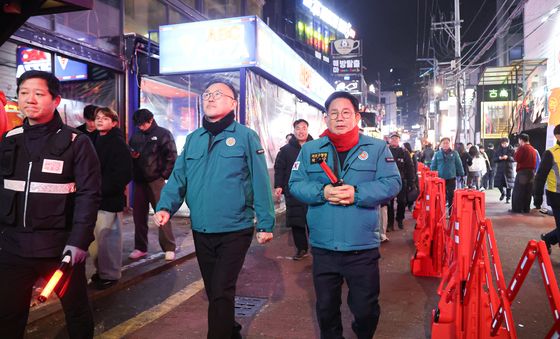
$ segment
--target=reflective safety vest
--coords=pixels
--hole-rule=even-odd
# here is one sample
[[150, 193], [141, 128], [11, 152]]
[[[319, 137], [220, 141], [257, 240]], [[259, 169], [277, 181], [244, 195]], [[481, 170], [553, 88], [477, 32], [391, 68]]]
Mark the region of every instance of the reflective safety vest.
[[560, 193], [560, 145], [556, 144], [551, 148], [549, 150], [553, 156], [553, 164], [552, 168], [549, 173], [547, 179], [547, 190], [551, 192]]

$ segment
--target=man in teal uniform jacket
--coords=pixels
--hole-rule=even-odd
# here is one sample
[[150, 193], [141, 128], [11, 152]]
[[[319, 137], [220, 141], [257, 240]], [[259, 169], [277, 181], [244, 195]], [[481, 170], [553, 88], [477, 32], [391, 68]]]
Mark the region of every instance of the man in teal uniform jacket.
[[234, 121], [237, 102], [235, 88], [228, 82], [220, 80], [210, 83], [202, 95], [204, 113], [203, 126], [188, 136], [182, 153], [176, 162], [170, 178], [162, 191], [154, 218], [157, 224], [164, 225], [185, 200], [190, 209], [195, 250], [209, 301], [208, 318], [208, 338], [240, 338], [241, 325], [234, 320], [234, 302], [236, 282], [254, 233], [253, 219], [256, 214], [258, 224], [256, 236], [259, 243], [266, 243], [273, 238], [274, 210], [271, 188], [264, 151], [256, 132]]
[[[380, 237], [378, 219], [379, 207], [397, 195], [401, 188], [401, 179], [393, 156], [383, 141], [359, 134], [358, 123], [360, 119], [357, 98], [346, 92], [333, 92], [325, 102], [327, 129], [319, 139], [305, 143], [292, 169], [289, 185], [291, 193], [299, 200], [309, 205], [307, 216], [313, 259], [313, 277], [316, 296], [316, 311], [322, 338], [342, 338], [342, 325], [340, 311], [342, 283], [344, 279], [349, 287], [348, 304], [354, 316], [352, 327], [358, 338], [372, 338], [375, 332], [380, 312], [378, 300], [379, 292], [379, 271], [378, 266]], [[320, 166], [320, 161], [325, 161], [343, 183], [339, 186], [332, 184]]]

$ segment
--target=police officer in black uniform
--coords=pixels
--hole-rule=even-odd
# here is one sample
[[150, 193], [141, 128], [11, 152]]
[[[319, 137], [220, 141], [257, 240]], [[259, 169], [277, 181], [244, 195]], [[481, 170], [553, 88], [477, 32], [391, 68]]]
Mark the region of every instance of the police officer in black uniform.
[[411, 190], [414, 183], [415, 176], [413, 163], [409, 154], [406, 150], [399, 145], [400, 139], [400, 135], [396, 133], [390, 134], [389, 148], [398, 167], [402, 182], [402, 187], [397, 197], [389, 201], [388, 206], [388, 220], [387, 231], [394, 231], [394, 222], [395, 218], [394, 201], [397, 200], [397, 205], [396, 218], [399, 228], [403, 229], [403, 223], [407, 202], [407, 193]]
[[68, 332], [71, 338], [93, 338], [93, 318], [88, 299], [85, 266], [88, 246], [93, 241], [93, 232], [100, 200], [100, 167], [95, 150], [89, 138], [77, 130], [65, 125], [56, 109], [61, 100], [59, 81], [52, 73], [39, 71], [27, 71], [17, 81], [18, 104], [22, 113], [26, 116], [23, 125], [7, 132], [0, 144], [0, 338], [23, 338], [27, 321], [33, 286], [39, 277], [50, 278], [59, 264], [63, 253], [71, 252], [71, 269], [64, 277], [65, 291], [59, 295], [65, 314]]

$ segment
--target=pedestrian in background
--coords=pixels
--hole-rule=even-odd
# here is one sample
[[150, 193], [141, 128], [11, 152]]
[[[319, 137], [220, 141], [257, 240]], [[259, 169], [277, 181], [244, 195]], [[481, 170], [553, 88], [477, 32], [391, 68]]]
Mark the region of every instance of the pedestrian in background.
[[[411, 144], [407, 142], [403, 143], [404, 148], [410, 155], [413, 167], [412, 183], [412, 187], [407, 193], [407, 206], [410, 212], [412, 212], [413, 207], [418, 195], [418, 184], [419, 186], [418, 179], [418, 162], [416, 154], [412, 149]], [[413, 194], [410, 193], [413, 192]]]
[[[140, 109], [133, 113], [133, 120], [139, 131], [135, 132], [132, 136], [129, 143], [132, 152], [134, 189], [133, 200], [133, 218], [135, 226], [135, 233], [134, 250], [130, 253], [129, 258], [134, 260], [147, 256], [148, 244], [148, 224], [149, 204], [154, 210], [160, 198], [161, 191], [170, 175], [177, 156], [175, 141], [170, 131], [157, 125], [152, 112], [147, 109]], [[174, 260], [176, 247], [171, 221], [159, 228], [159, 244], [164, 252], [166, 260]]]
[[[414, 169], [410, 154], [404, 148], [400, 147], [400, 134], [394, 133], [390, 135], [389, 144], [389, 149], [398, 168], [401, 177], [402, 185], [399, 194], [388, 202], [388, 220], [387, 231], [394, 231], [394, 222], [396, 218], [399, 229], [404, 229], [403, 219], [404, 221], [407, 202], [407, 194], [414, 188], [415, 174]], [[397, 199], [397, 205], [396, 216], [395, 211], [394, 203]]]
[[207, 85], [202, 97], [204, 114], [203, 125], [188, 136], [182, 153], [175, 164], [171, 177], [163, 190], [154, 218], [157, 224], [164, 226], [185, 200], [190, 209], [195, 249], [209, 303], [208, 310], [208, 338], [215, 339], [241, 338], [241, 326], [234, 318], [236, 283], [255, 230], [254, 221], [255, 213], [257, 220], [257, 241], [262, 244], [272, 240], [275, 220], [271, 188], [264, 150], [256, 132], [235, 121], [235, 110], [237, 106], [237, 93], [232, 84], [224, 80], [214, 80]]
[[433, 171], [437, 171], [439, 177], [445, 180], [446, 184], [446, 200], [448, 209], [451, 210], [453, 202], [453, 197], [456, 186], [456, 181], [458, 177], [464, 177], [464, 169], [458, 152], [451, 149], [450, 144], [450, 138], [444, 137], [440, 140], [439, 149], [434, 155], [430, 169]]
[[71, 256], [71, 269], [65, 274], [66, 287], [63, 291], [57, 290], [65, 316], [67, 332], [70, 338], [93, 338], [94, 330], [93, 317], [88, 298], [85, 265], [88, 247], [93, 240], [93, 231], [99, 206], [101, 179], [99, 162], [90, 139], [79, 131], [64, 124], [57, 110], [61, 100], [59, 79], [51, 73], [33, 70], [23, 73], [17, 80], [18, 105], [25, 118], [22, 126], [13, 129], [5, 134], [0, 144], [0, 193], [1, 200], [0, 227], [0, 338], [23, 338], [28, 318], [33, 287], [38, 278], [49, 279], [60, 265], [62, 256], [69, 252]]
[[516, 213], [529, 213], [530, 209], [531, 199], [533, 191], [534, 176], [537, 159], [537, 152], [530, 143], [530, 136], [522, 132], [518, 137], [519, 142], [519, 146], [514, 155], [514, 159], [517, 163], [516, 170], [516, 175], [512, 195], [512, 205], [511, 212]]
[[549, 254], [551, 251], [551, 246], [559, 243], [560, 237], [560, 193], [559, 189], [560, 177], [560, 125], [556, 125], [553, 131], [556, 142], [553, 146], [544, 152], [535, 180], [534, 191], [534, 195], [535, 207], [540, 208], [543, 202], [544, 187], [546, 183], [546, 197], [547, 203], [552, 209], [556, 226], [555, 229], [545, 234], [541, 234], [541, 238], [546, 244]]
[[96, 128], [95, 115], [96, 110], [98, 107], [94, 105], [86, 105], [83, 110], [83, 115], [84, 123], [76, 128], [83, 133], [89, 137], [94, 145], [95, 145], [96, 138], [98, 134], [98, 132]]
[[479, 143], [478, 148], [480, 155], [484, 160], [485, 164], [485, 168], [486, 170], [481, 179], [481, 191], [483, 191], [489, 188], [489, 184], [490, 176], [492, 176], [492, 167], [484, 146], [484, 145], [480, 144]]
[[477, 190], [481, 190], [481, 179], [484, 174], [486, 174], [486, 162], [484, 158], [478, 150], [477, 146], [471, 145], [468, 152], [470, 157], [470, 165], [468, 165], [467, 185], [469, 188], [473, 188]]
[[295, 260], [301, 260], [308, 255], [307, 222], [306, 218], [307, 206], [299, 201], [290, 194], [289, 190], [288, 183], [292, 168], [300, 151], [303, 144], [314, 139], [308, 134], [308, 122], [303, 119], [298, 119], [293, 124], [294, 131], [293, 136], [286, 145], [281, 148], [275, 160], [274, 169], [274, 195], [278, 200], [283, 193], [285, 198], [286, 210], [286, 226], [291, 228], [294, 244], [296, 247], [296, 252], [292, 259]]
[[[309, 206], [308, 213], [309, 233], [313, 256], [313, 279], [316, 297], [316, 312], [322, 338], [342, 338], [343, 329], [340, 310], [343, 281], [348, 285], [348, 305], [354, 317], [352, 329], [358, 338], [373, 338], [380, 314], [379, 295], [379, 206], [394, 197], [401, 189], [400, 175], [394, 159], [385, 142], [359, 133], [358, 124], [360, 119], [358, 100], [348, 92], [339, 91], [331, 94], [325, 102], [327, 130], [316, 140], [305, 143], [293, 167], [289, 183], [290, 191], [295, 197]], [[319, 165], [323, 160], [344, 184], [333, 185]]]
[[427, 166], [430, 167], [434, 153], [433, 147], [431, 143], [427, 142], [423, 150], [419, 159], [419, 161], [423, 163]]
[[117, 127], [119, 122], [118, 114], [112, 109], [108, 107], [101, 107], [96, 109], [95, 117], [96, 127], [99, 134], [96, 140], [95, 147], [101, 166], [101, 204], [97, 216], [97, 220], [94, 231], [95, 239], [89, 249], [96, 271], [91, 277], [92, 287], [101, 290], [114, 286], [121, 277], [122, 257], [122, 234], [121, 230], [123, 217], [122, 212], [126, 204], [125, 190], [132, 177], [132, 158], [122, 131]]
[[468, 167], [472, 160], [470, 156], [463, 143], [457, 143], [455, 148], [459, 155], [463, 168], [463, 175], [458, 177], [457, 180], [457, 188], [459, 189], [468, 187], [467, 186], [467, 181]]
[[488, 146], [486, 150], [486, 153], [492, 170], [488, 178], [488, 186], [487, 188], [491, 190], [495, 188], [494, 182], [497, 169], [497, 164], [495, 160], [495, 153], [494, 144], [492, 143], [488, 143]]
[[514, 150], [509, 144], [509, 138], [502, 138], [501, 140], [500, 147], [495, 151], [494, 160], [497, 166], [494, 182], [495, 187], [497, 187], [501, 194], [499, 200], [502, 201], [506, 198], [506, 204], [510, 202], [512, 187], [513, 189], [515, 177], [513, 165], [514, 161]]

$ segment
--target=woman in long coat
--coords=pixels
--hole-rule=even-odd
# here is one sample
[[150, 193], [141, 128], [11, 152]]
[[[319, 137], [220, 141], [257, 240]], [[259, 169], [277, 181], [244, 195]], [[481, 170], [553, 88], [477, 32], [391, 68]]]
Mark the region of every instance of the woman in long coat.
[[501, 138], [501, 147], [498, 147], [494, 155], [494, 160], [497, 165], [497, 168], [494, 181], [494, 187], [498, 188], [501, 194], [500, 201], [506, 198], [506, 203], [510, 202], [512, 188], [513, 188], [515, 179], [514, 166], [514, 150], [509, 144], [509, 140], [506, 138]]

